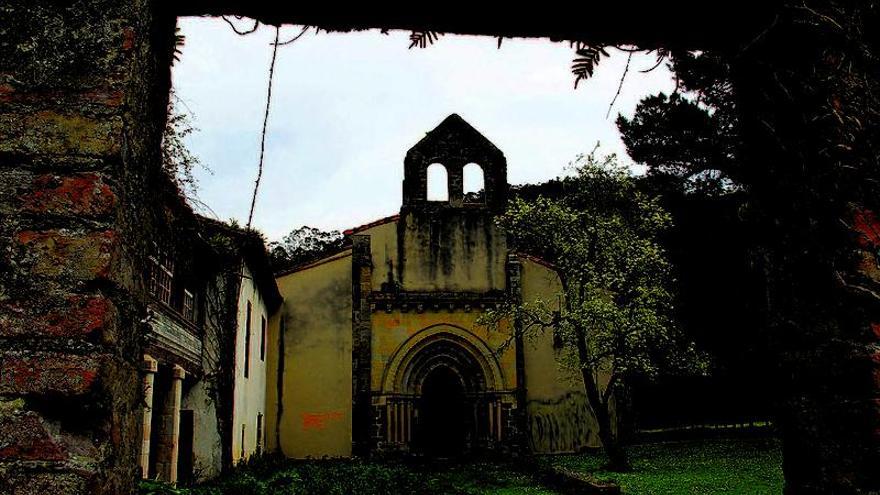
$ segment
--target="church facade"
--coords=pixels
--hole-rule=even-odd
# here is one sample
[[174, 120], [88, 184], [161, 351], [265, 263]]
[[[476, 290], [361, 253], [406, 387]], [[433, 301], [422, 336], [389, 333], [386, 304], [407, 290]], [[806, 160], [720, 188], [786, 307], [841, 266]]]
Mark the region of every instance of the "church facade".
[[[559, 278], [548, 263], [510, 250], [505, 233], [495, 224], [495, 216], [505, 211], [508, 189], [505, 157], [499, 149], [457, 115], [451, 115], [407, 152], [404, 164], [403, 201], [399, 214], [347, 231], [347, 249], [275, 276], [284, 304], [270, 319], [266, 369], [267, 447], [294, 458], [340, 457], [397, 451], [440, 456], [469, 452], [529, 449], [536, 453], [571, 452], [598, 445], [597, 429], [579, 374], [560, 366], [565, 350], [554, 345], [553, 331], [523, 338], [509, 321], [491, 329], [477, 323], [480, 314], [509, 300], [555, 300], [559, 291]], [[429, 200], [429, 169], [444, 168], [448, 194], [444, 200]], [[465, 170], [477, 166], [482, 172], [483, 188], [474, 194], [463, 190]]]

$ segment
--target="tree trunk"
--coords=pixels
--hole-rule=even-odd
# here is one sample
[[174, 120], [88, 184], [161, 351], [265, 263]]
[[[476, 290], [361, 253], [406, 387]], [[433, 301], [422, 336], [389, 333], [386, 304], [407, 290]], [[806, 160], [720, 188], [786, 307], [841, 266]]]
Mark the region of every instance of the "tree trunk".
[[768, 325], [777, 344], [782, 410], [778, 420], [784, 444], [783, 467], [787, 494], [864, 494], [880, 492], [880, 308], [876, 302], [880, 293], [880, 241], [877, 237], [878, 185], [877, 144], [880, 140], [880, 86], [878, 82], [880, 49], [871, 35], [880, 14], [880, 6], [871, 2], [797, 2], [788, 2], [773, 25], [744, 50], [730, 54], [744, 146], [744, 180], [751, 193], [751, 218], [755, 221], [758, 249], [767, 259]]
[[592, 368], [588, 366], [588, 352], [585, 339], [582, 331], [578, 330], [577, 340], [579, 358], [581, 366], [581, 371], [588, 400], [598, 422], [600, 440], [608, 458], [607, 469], [613, 471], [629, 471], [631, 468], [625, 448], [614, 429], [609, 408], [610, 400], [603, 400], [603, 396], [595, 379]]

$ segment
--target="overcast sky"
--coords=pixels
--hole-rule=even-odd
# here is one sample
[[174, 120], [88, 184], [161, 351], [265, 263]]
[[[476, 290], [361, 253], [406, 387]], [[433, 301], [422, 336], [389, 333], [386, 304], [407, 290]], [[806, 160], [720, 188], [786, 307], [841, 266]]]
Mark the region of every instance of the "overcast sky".
[[[546, 40], [504, 40], [500, 51], [494, 38], [445, 35], [426, 49], [408, 49], [410, 33], [374, 31], [336, 35], [311, 31], [294, 43], [278, 49], [262, 181], [253, 224], [273, 241], [301, 225], [343, 230], [399, 211], [405, 152], [449, 114], [456, 112], [505, 152], [511, 184], [544, 181], [562, 175], [568, 163], [600, 142], [600, 153], [616, 153], [629, 162], [614, 123], [617, 114], [631, 115], [639, 99], [659, 91], [671, 92], [674, 84], [665, 66], [647, 74], [638, 72], [655, 64], [652, 56], [634, 56], [621, 93], [609, 118], [605, 118], [626, 63], [627, 54], [611, 51], [611, 57], [600, 64], [594, 77], [574, 90], [570, 66], [574, 51], [565, 43], [552, 43]], [[187, 18], [178, 21], [186, 40], [181, 59], [173, 68], [173, 83], [177, 95], [193, 115], [197, 131], [186, 141], [190, 148], [213, 172], [198, 171], [199, 197], [223, 220], [234, 218], [246, 224], [259, 153], [259, 143], [274, 28], [264, 27], [249, 36], [237, 36], [221, 19]], [[282, 28], [282, 40], [299, 33], [299, 26]]]

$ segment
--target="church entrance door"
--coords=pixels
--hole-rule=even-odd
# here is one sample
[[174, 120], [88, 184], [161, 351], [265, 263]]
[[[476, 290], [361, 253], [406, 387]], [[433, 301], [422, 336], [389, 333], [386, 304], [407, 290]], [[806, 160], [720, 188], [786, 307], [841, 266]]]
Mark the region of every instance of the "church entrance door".
[[425, 379], [423, 386], [419, 409], [421, 414], [420, 428], [421, 446], [425, 454], [436, 457], [450, 457], [459, 455], [465, 452], [472, 434], [473, 424], [471, 416], [472, 406], [468, 405], [463, 384], [460, 376], [448, 367], [440, 366], [431, 371]]

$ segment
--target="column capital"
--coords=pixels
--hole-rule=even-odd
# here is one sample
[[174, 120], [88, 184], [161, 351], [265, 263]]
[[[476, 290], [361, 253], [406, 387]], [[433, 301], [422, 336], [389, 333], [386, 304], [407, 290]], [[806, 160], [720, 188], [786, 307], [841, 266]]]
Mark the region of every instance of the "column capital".
[[174, 365], [174, 366], [172, 370], [172, 378], [175, 379], [179, 379], [181, 380], [185, 378], [186, 374], [185, 369], [182, 367], [178, 365]]
[[150, 373], [156, 373], [158, 370], [158, 361], [148, 354], [143, 354], [143, 371]]

